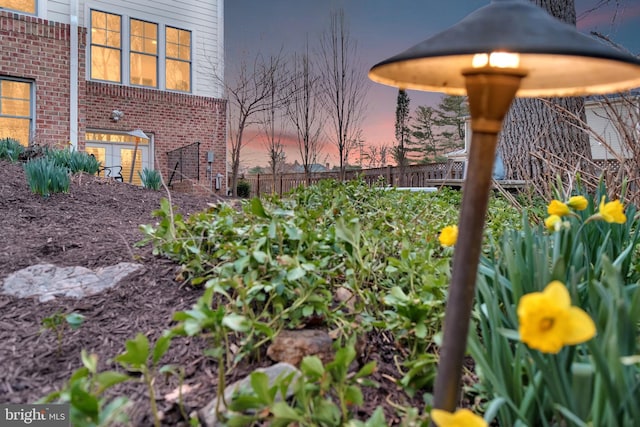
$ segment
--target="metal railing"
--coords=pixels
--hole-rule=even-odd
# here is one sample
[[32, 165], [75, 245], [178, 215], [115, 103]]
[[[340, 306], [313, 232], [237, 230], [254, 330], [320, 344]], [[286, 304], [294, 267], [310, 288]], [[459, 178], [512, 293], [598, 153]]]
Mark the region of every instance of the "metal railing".
[[199, 180], [200, 174], [200, 142], [196, 142], [168, 152], [167, 151], [168, 164], [168, 168], [170, 175], [168, 186], [170, 186], [174, 180], [181, 182], [185, 179], [192, 179]]

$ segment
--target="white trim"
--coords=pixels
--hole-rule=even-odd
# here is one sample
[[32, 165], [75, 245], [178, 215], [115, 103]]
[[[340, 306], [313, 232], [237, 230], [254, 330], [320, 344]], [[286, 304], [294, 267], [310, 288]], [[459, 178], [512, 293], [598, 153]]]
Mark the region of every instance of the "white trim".
[[79, 44], [78, 35], [78, 0], [71, 0], [70, 9], [70, 108], [70, 142], [73, 150], [78, 150], [78, 86], [79, 80], [78, 71], [79, 67], [78, 48]]
[[[19, 77], [4, 76], [0, 75], [0, 82], [5, 81], [12, 81], [17, 82], [24, 83], [29, 85], [29, 94], [30, 98], [29, 103], [29, 118], [30, 122], [29, 129], [29, 137], [27, 142], [27, 146], [30, 146], [35, 139], [36, 135], [36, 86], [37, 82], [32, 79], [27, 79]], [[21, 116], [14, 116], [4, 115], [0, 114], [0, 117], [14, 117], [22, 119], [27, 117]]]
[[220, 74], [219, 77], [217, 95], [218, 98], [224, 98], [224, 88], [221, 82], [224, 81], [225, 60], [224, 37], [224, 0], [218, 0], [217, 3], [218, 12], [217, 23], [218, 27], [217, 42], [217, 60], [219, 61], [217, 65]]

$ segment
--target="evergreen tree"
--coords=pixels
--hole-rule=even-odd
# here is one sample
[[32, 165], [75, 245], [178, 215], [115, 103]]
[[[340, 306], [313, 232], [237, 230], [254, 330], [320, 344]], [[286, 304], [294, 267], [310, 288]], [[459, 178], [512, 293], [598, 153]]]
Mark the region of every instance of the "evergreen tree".
[[[410, 100], [405, 90], [400, 89], [397, 98], [396, 117], [395, 128], [396, 144], [393, 151], [395, 160], [400, 168], [401, 178], [404, 174], [404, 169], [409, 163], [408, 150], [408, 146], [410, 143], [410, 134], [411, 134], [409, 126], [410, 116], [410, 110], [409, 108]], [[399, 184], [404, 185], [404, 180]]]
[[438, 148], [444, 153], [464, 148], [465, 132], [465, 119], [469, 114], [466, 98], [467, 97], [448, 95], [443, 97], [436, 110], [435, 124], [440, 128], [440, 132], [438, 136]]
[[410, 151], [415, 152], [421, 163], [428, 163], [437, 161], [438, 151], [436, 136], [434, 133], [436, 124], [435, 121], [435, 110], [429, 106], [417, 106], [411, 127], [411, 131], [412, 139], [410, 145]]

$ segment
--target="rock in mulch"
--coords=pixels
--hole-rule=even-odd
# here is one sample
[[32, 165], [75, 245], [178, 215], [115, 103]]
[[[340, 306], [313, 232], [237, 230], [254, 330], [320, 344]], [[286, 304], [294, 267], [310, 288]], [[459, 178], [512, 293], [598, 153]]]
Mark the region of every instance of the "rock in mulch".
[[[278, 377], [285, 377], [294, 372], [294, 377], [290, 383], [290, 387], [287, 389], [286, 398], [290, 397], [293, 393], [292, 386], [301, 374], [299, 370], [293, 366], [287, 363], [278, 363], [278, 364], [265, 368], [256, 369], [254, 372], [263, 372], [268, 376], [270, 388]], [[220, 413], [226, 412], [226, 406], [224, 402], [228, 402], [236, 391], [247, 390], [250, 388], [250, 375], [226, 387], [224, 391], [224, 401], [220, 401]], [[201, 422], [208, 427], [213, 427], [219, 425], [216, 412], [217, 395], [204, 408], [200, 410], [199, 414]], [[282, 397], [278, 394], [276, 397], [277, 401]]]
[[143, 268], [140, 264], [122, 262], [113, 266], [97, 268], [93, 270], [81, 266], [69, 267], [60, 267], [50, 264], [42, 264], [34, 265], [10, 274], [4, 281], [2, 288], [3, 293], [21, 298], [38, 296], [40, 302], [46, 302], [52, 300], [57, 296], [76, 298], [93, 295], [115, 286], [126, 276]]
[[330, 335], [326, 331], [311, 329], [304, 329], [300, 330], [283, 330], [276, 336], [267, 350], [267, 355], [273, 360], [279, 362], [285, 362], [298, 367], [304, 356], [317, 355], [324, 364], [333, 360], [334, 352], [332, 346], [333, 341]]

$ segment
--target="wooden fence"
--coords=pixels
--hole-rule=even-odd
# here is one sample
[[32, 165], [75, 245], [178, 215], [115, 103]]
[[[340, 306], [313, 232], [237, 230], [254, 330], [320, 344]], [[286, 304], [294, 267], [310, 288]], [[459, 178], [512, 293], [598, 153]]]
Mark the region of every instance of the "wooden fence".
[[[464, 178], [464, 162], [454, 161], [447, 162], [407, 166], [402, 176], [399, 167], [388, 166], [379, 168], [346, 171], [344, 179], [349, 180], [361, 178], [370, 186], [387, 186], [428, 187], [446, 185], [461, 186]], [[339, 179], [339, 171], [311, 173], [308, 183], [304, 173], [285, 173], [276, 175], [275, 181], [271, 174], [250, 174], [244, 175], [244, 179], [250, 184], [252, 197], [264, 194], [271, 194], [276, 193], [282, 195], [300, 186], [312, 185], [324, 179]]]

